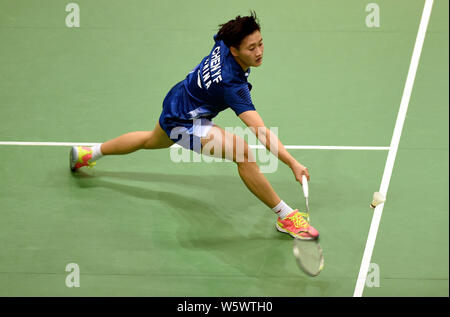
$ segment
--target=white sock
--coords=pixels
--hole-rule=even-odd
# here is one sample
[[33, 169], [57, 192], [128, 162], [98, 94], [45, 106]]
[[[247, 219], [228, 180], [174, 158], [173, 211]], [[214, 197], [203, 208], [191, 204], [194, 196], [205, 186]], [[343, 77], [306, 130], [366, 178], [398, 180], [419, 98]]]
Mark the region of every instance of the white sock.
[[281, 201], [278, 205], [271, 209], [279, 216], [279, 217], [283, 219], [289, 215], [291, 212], [292, 214], [293, 209], [289, 206], [282, 200]]
[[90, 161], [93, 162], [97, 160], [103, 156], [103, 155], [101, 151], [101, 144], [98, 144], [94, 146], [93, 145], [92, 150], [93, 150], [92, 157]]

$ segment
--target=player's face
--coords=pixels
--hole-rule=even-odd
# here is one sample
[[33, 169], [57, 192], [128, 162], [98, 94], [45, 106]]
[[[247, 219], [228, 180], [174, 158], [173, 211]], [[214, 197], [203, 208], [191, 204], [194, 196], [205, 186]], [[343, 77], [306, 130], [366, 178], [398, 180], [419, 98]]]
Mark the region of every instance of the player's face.
[[239, 49], [232, 47], [231, 51], [234, 56], [243, 69], [247, 69], [249, 67], [257, 67], [262, 64], [264, 48], [263, 40], [260, 31], [256, 31], [243, 39], [240, 45]]

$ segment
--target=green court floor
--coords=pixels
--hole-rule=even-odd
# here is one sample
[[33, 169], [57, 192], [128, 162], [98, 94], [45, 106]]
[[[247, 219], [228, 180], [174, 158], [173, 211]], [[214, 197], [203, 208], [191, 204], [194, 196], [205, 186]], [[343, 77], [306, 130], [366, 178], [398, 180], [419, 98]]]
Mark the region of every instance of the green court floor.
[[[290, 153], [311, 171], [310, 202], [312, 223], [321, 233], [321, 242], [325, 255], [325, 268], [317, 278], [308, 277], [298, 269], [292, 254], [292, 239], [275, 230], [276, 215], [250, 193], [240, 179], [233, 162], [171, 162], [170, 149], [136, 152], [130, 155], [101, 158], [95, 167], [72, 174], [68, 166], [70, 145], [48, 146], [32, 142], [98, 143], [134, 130], [152, 130], [160, 113], [162, 101], [169, 89], [184, 77], [210, 51], [218, 25], [253, 9], [259, 15], [265, 47], [264, 64], [251, 72], [252, 100], [268, 127], [277, 127], [282, 143], [292, 146], [355, 146], [386, 147], [390, 145], [424, 5], [424, 0], [376, 1], [380, 9], [380, 27], [368, 28], [365, 22], [367, 1], [295, 0], [268, 1], [232, 0], [225, 7], [222, 1], [137, 1], [75, 0], [80, 9], [80, 28], [66, 27], [66, 3], [60, 1], [0, 0], [0, 242], [0, 296], [284, 296], [353, 297], [374, 210], [368, 208], [373, 192], [379, 189], [387, 158], [388, 150], [290, 149]], [[429, 23], [371, 262], [379, 267], [378, 285], [366, 285], [363, 296], [449, 296], [448, 139], [448, 1], [435, 0]], [[301, 189], [288, 167], [279, 162], [275, 172], [265, 174], [279, 195], [294, 208], [305, 208]], [[65, 267], [75, 262], [80, 268], [80, 287], [67, 287]], [[213, 121], [223, 127], [244, 127], [231, 110], [227, 110]]]

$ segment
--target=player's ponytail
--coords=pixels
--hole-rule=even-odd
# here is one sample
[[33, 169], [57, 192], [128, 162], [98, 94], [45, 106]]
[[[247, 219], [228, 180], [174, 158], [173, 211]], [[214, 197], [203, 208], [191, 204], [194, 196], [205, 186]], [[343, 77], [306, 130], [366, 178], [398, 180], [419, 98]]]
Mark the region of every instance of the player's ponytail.
[[250, 11], [251, 15], [242, 17], [238, 15], [235, 19], [231, 20], [224, 24], [219, 25], [220, 28], [216, 36], [216, 40], [223, 40], [225, 44], [229, 47], [233, 46], [234, 47], [239, 48], [242, 41], [245, 37], [251, 34], [256, 31], [260, 31], [259, 21], [256, 15], [255, 11]]

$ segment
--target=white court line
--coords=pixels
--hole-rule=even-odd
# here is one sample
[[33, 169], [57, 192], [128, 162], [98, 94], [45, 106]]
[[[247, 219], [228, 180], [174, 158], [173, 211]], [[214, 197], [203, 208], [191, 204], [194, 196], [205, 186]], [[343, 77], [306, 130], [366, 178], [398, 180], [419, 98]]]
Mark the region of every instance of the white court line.
[[[430, 16], [433, 4], [433, 0], [426, 0], [425, 3], [417, 36], [406, 81], [394, 130], [382, 179], [379, 192], [386, 196], [388, 189], [399, 144], [402, 131], [416, 74]], [[375, 208], [363, 256], [361, 265], [354, 292], [354, 297], [361, 297], [363, 292], [373, 251], [383, 209], [384, 203]]]
[[[283, 146], [287, 149], [292, 149], [297, 150], [295, 149], [316, 150], [382, 150], [386, 151], [389, 150], [389, 147], [373, 146], [312, 146], [304, 145], [306, 146], [290, 145]], [[250, 148], [255, 149], [263, 149], [266, 148], [262, 145], [250, 145]]]
[[0, 145], [13, 146], [78, 146], [93, 146], [100, 143], [85, 143], [81, 142], [77, 143], [75, 142], [36, 142], [16, 141], [0, 141]]
[[[285, 145], [286, 149], [294, 149], [317, 150], [378, 150], [385, 151], [389, 150], [389, 147], [373, 146], [311, 146], [289, 145]], [[34, 142], [12, 141], [0, 141], [0, 145], [19, 146], [82, 146], [92, 146], [100, 143], [88, 143], [78, 142], [80, 143], [72, 142]], [[262, 145], [250, 145], [250, 148], [255, 149], [263, 149], [266, 148]], [[175, 144], [171, 147], [180, 147], [179, 145]]]

